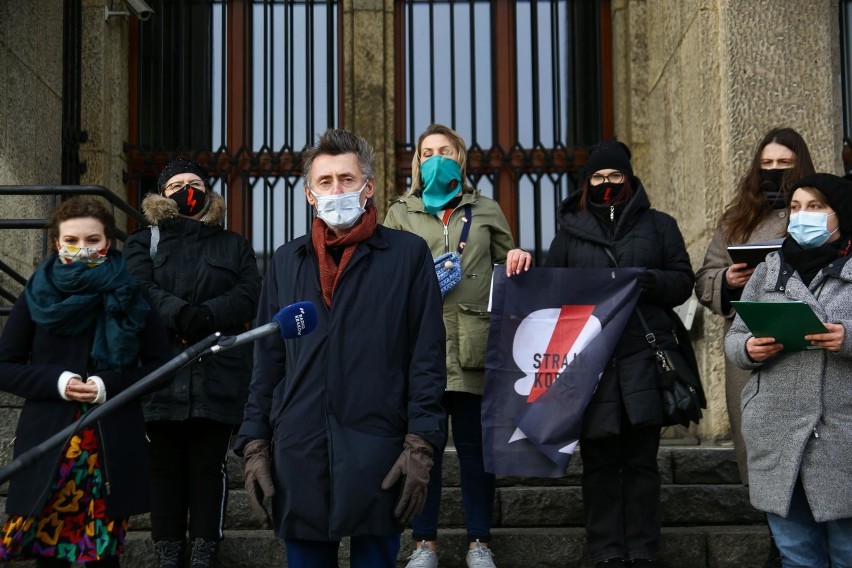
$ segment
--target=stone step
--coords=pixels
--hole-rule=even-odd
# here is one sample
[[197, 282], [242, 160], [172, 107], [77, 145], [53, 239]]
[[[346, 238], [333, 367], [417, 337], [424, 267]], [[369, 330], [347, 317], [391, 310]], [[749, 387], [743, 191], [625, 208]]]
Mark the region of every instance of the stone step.
[[[761, 567], [768, 552], [768, 533], [765, 526], [707, 526], [664, 528], [661, 538], [658, 559], [661, 568], [736, 568]], [[512, 529], [494, 529], [493, 534], [493, 547], [496, 565], [502, 568], [590, 568], [592, 564], [586, 555], [584, 531], [579, 528], [516, 528]], [[216, 562], [217, 568], [255, 568], [286, 567], [286, 559], [282, 543], [273, 537], [270, 531], [227, 531]], [[467, 544], [464, 529], [448, 529], [439, 531], [439, 555], [441, 568], [464, 568]], [[122, 568], [156, 568], [152, 543], [146, 532], [131, 532], [126, 544], [126, 551], [122, 558]], [[398, 567], [403, 568], [414, 546], [407, 531], [403, 536]], [[344, 539], [340, 554], [342, 568], [348, 567], [348, 541]], [[22, 567], [27, 564], [15, 564]]]
[[[740, 480], [733, 448], [731, 445], [721, 446], [697, 445], [693, 446], [662, 446], [658, 453], [658, 466], [663, 484], [740, 484]], [[582, 447], [575, 452], [565, 476], [560, 478], [527, 478], [498, 476], [497, 480], [498, 486], [549, 486], [580, 485], [582, 470]], [[442, 482], [444, 487], [460, 487], [459, 463], [456, 449], [450, 445], [444, 453]], [[227, 468], [230, 487], [237, 488], [243, 486], [242, 458], [232, 455]]]
[[[740, 485], [663, 485], [661, 493], [662, 513], [662, 525], [668, 526], [733, 525], [762, 524], [765, 516], [750, 506], [747, 489]], [[584, 515], [580, 486], [561, 487], [498, 487], [493, 518], [493, 527], [583, 527]], [[259, 527], [250, 510], [245, 491], [241, 489], [232, 489], [229, 493], [225, 529], [254, 529]], [[439, 526], [450, 528], [465, 526], [460, 487], [443, 488]], [[148, 515], [133, 517], [131, 525], [133, 530], [147, 530], [151, 528]]]

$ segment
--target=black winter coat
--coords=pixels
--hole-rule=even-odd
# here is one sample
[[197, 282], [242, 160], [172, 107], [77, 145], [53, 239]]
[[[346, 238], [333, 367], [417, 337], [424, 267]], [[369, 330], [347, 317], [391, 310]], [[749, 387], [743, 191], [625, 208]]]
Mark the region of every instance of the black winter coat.
[[[674, 332], [678, 323], [671, 309], [685, 302], [691, 294], [694, 283], [694, 275], [681, 233], [674, 218], [651, 208], [647, 195], [638, 178], [632, 178], [637, 191], [616, 220], [615, 226], [607, 227], [590, 212], [579, 208], [579, 191], [561, 204], [558, 213], [560, 228], [551, 245], [544, 265], [555, 267], [594, 268], [612, 267], [613, 263], [604, 248], [609, 247], [620, 267], [644, 267], [654, 273], [656, 284], [653, 290], [644, 290], [637, 305], [662, 347], [676, 346]], [[653, 352], [644, 338], [645, 332], [635, 312], [628, 322], [613, 358], [600, 382], [585, 415], [583, 436], [591, 438], [606, 437], [620, 433], [622, 404], [632, 425], [662, 426], [663, 420]], [[691, 352], [691, 344], [685, 347]]]
[[277, 335], [261, 339], [257, 346], [254, 371], [245, 417], [235, 447], [238, 452], [252, 439], [271, 439], [275, 489], [273, 512], [276, 537], [332, 541], [348, 535], [394, 535], [403, 530], [392, 515], [400, 486], [384, 491], [380, 483], [400, 455], [406, 433], [418, 434], [439, 449], [444, 441], [444, 412], [439, 403], [446, 384], [445, 337], [440, 294], [431, 255], [425, 241], [415, 235], [379, 226], [371, 237], [359, 244], [336, 287], [331, 308], [326, 307], [322, 297], [318, 263], [308, 234], [277, 249], [264, 280], [257, 325], [266, 324], [280, 308], [299, 301], [312, 301], [318, 309], [318, 326], [308, 336], [284, 341]]
[[[150, 255], [151, 229], [145, 228], [132, 233], [125, 246], [128, 270], [148, 289], [169, 333], [172, 356], [178, 355], [186, 346], [178, 336], [176, 329], [176, 317], [181, 308], [188, 305], [205, 305], [211, 310], [217, 330], [226, 335], [235, 335], [247, 331], [255, 315], [261, 282], [253, 249], [243, 237], [222, 227], [224, 208], [220, 196], [210, 193], [211, 209], [216, 212], [212, 220], [203, 222], [177, 216], [176, 204], [170, 199], [154, 195], [147, 196], [142, 208], [150, 221], [159, 226], [159, 240], [154, 258]], [[179, 371], [174, 380], [144, 400], [145, 420], [183, 420], [191, 418], [204, 418], [235, 425], [241, 422], [251, 375], [252, 347], [250, 343], [205, 359]]]
[[[140, 355], [141, 366], [126, 369], [121, 372], [91, 368], [89, 359], [94, 333], [94, 326], [86, 333], [72, 337], [51, 334], [33, 322], [25, 295], [20, 294], [5, 325], [0, 343], [0, 389], [23, 398], [24, 402], [17, 426], [14, 451], [16, 457], [34, 447], [73, 422], [75, 414], [81, 407], [79, 403], [61, 399], [57, 383], [62, 372], [71, 371], [83, 377], [98, 375], [104, 380], [108, 401], [169, 360], [168, 348], [162, 323], [154, 308], [149, 311], [141, 338]], [[118, 408], [96, 423], [94, 429], [98, 439], [100, 456], [107, 490], [106, 501], [108, 514], [113, 517], [125, 517], [149, 511], [148, 465], [143, 414], [138, 399]], [[58, 476], [58, 467], [65, 445], [61, 445], [11, 479], [6, 505], [7, 514], [32, 516], [40, 514]], [[151, 299], [142, 290], [148, 304]]]

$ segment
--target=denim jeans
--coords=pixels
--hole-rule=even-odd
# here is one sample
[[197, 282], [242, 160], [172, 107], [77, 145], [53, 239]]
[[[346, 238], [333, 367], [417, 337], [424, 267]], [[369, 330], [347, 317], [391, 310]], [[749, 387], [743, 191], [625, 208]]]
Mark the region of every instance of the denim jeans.
[[[491, 542], [491, 525], [495, 493], [495, 476], [484, 471], [481, 417], [481, 396], [469, 393], [448, 391], [443, 394], [442, 404], [451, 420], [454, 445], [457, 449], [460, 466], [462, 499], [465, 515], [468, 540], [472, 542], [478, 539], [483, 542]], [[435, 453], [428, 487], [426, 501], [423, 512], [412, 521], [412, 537], [415, 542], [436, 540], [442, 484], [442, 457], [445, 446]]]
[[823, 522], [815, 522], [805, 495], [800, 478], [794, 488], [789, 512], [787, 518], [771, 513], [766, 514], [774, 538], [781, 553], [783, 568], [828, 568], [830, 559], [832, 568], [852, 568], [852, 518]]
[[[350, 537], [350, 568], [396, 568], [396, 562], [400, 547], [400, 535], [390, 536], [391, 537], [363, 535]], [[339, 541], [316, 541], [296, 539], [285, 539], [287, 558], [287, 567], [292, 568], [338, 568], [338, 561]]]
[[615, 557], [630, 559], [655, 559], [661, 524], [660, 479], [657, 464], [657, 454], [660, 438], [660, 427], [634, 427], [623, 417], [620, 435], [597, 439], [580, 439], [580, 451], [583, 461], [582, 490], [585, 513], [587, 542], [590, 558], [595, 562]]

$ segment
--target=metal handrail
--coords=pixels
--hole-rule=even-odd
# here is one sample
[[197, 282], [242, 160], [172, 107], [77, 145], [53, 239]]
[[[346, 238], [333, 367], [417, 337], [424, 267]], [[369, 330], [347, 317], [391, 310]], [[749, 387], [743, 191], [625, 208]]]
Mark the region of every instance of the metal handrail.
[[[107, 200], [114, 208], [119, 210], [142, 225], [148, 225], [147, 221], [141, 213], [132, 207], [123, 199], [102, 185], [0, 185], [0, 196], [53, 196], [70, 197], [84, 195], [98, 196]], [[0, 219], [0, 229], [46, 229], [48, 218], [36, 219]], [[24, 286], [27, 279], [0, 259], [0, 271]], [[0, 288], [0, 297], [14, 303], [15, 295], [4, 288]], [[126, 232], [116, 229], [116, 238], [121, 241], [125, 241], [127, 237]], [[0, 306], [0, 316], [7, 316], [12, 308], [8, 306]]]
[[98, 185], [0, 185], [0, 196], [19, 196], [36, 195], [59, 196], [93, 195], [102, 197], [128, 216], [133, 218], [137, 221], [147, 225], [147, 222], [142, 214], [113, 192], [104, 186]]

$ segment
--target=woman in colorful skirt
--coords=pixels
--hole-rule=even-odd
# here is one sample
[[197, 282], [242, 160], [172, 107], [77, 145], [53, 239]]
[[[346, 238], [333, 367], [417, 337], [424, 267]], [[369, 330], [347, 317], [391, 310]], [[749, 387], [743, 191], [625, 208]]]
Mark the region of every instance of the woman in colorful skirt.
[[[111, 247], [116, 231], [113, 215], [99, 200], [75, 197], [57, 207], [48, 224], [48, 238], [54, 250], [30, 278], [5, 323], [0, 341], [0, 389], [24, 399], [14, 442], [15, 457], [31, 449], [100, 404], [106, 402], [167, 361], [169, 351], [164, 328], [149, 299], [126, 270], [122, 254]], [[11, 480], [6, 505], [8, 517], [0, 535], [0, 560], [35, 560], [38, 567], [69, 567], [78, 563], [93, 567], [118, 567], [130, 516], [148, 511], [147, 457], [144, 421], [140, 405], [135, 400], [71, 436], [64, 445], [51, 449]]]

